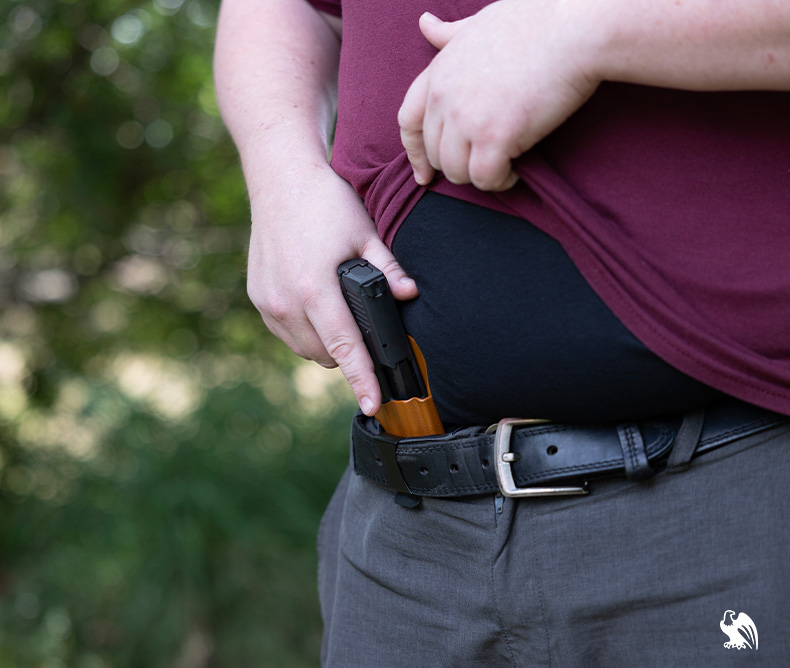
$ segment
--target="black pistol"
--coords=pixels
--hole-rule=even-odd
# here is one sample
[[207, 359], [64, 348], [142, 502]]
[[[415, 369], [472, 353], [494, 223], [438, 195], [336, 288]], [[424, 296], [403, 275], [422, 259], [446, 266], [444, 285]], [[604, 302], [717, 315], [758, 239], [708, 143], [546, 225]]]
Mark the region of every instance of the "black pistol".
[[428, 390], [419, 368], [411, 345], [386, 278], [382, 272], [364, 259], [352, 259], [341, 264], [338, 271], [343, 294], [360, 329], [366, 346], [373, 361], [375, 373], [378, 379], [382, 394], [382, 403], [415, 398], [427, 398]]

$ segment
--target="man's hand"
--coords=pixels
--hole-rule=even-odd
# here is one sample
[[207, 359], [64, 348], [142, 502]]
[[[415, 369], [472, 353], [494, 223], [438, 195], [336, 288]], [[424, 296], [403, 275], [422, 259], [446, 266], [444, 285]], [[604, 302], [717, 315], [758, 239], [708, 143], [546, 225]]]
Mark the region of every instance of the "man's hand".
[[240, 153], [250, 197], [253, 224], [249, 250], [248, 292], [268, 328], [297, 354], [328, 367], [340, 366], [365, 413], [374, 415], [380, 404], [380, 389], [359, 330], [342, 295], [336, 270], [343, 261], [362, 256], [383, 271], [397, 300], [417, 297], [417, 289], [378, 237], [373, 221], [351, 186], [334, 172], [327, 162], [327, 150], [336, 107], [336, 82], [341, 30], [340, 19], [321, 14], [303, 0], [224, 0], [221, 7], [215, 56], [215, 78], [220, 109]]
[[427, 13], [422, 16], [419, 25], [423, 34], [440, 52], [409, 88], [399, 113], [402, 141], [419, 184], [425, 185], [433, 178], [434, 170], [441, 170], [452, 183], [471, 183], [481, 190], [505, 190], [513, 186], [519, 177], [511, 169], [511, 160], [521, 155], [558, 126], [587, 100], [598, 84], [582, 66], [585, 39], [572, 28], [580, 23], [560, 13], [559, 3], [550, 1], [499, 0], [472, 16], [456, 22], [444, 22]]
[[294, 184], [292, 191], [274, 189], [253, 199], [253, 227], [249, 254], [248, 293], [268, 328], [297, 354], [327, 367], [339, 366], [351, 386], [361, 408], [368, 415], [376, 414], [380, 405], [381, 395], [370, 357], [364, 345], [361, 334], [343, 297], [337, 275], [337, 267], [348, 259], [363, 257], [382, 270], [396, 299], [409, 299], [417, 296], [416, 284], [405, 273], [380, 239], [366, 209], [350, 185], [325, 166], [316, 173], [312, 183]]
[[452, 183], [471, 183], [481, 190], [506, 190], [518, 181], [510, 163], [564, 122], [591, 96], [602, 80], [698, 91], [790, 90], [790, 4], [773, 0], [685, 0], [681, 2], [656, 2], [649, 0], [497, 0], [471, 17], [447, 23], [425, 13], [418, 24], [425, 38], [440, 51], [427, 68], [414, 80], [405, 97], [399, 113], [402, 141], [419, 184], [426, 185], [440, 169]]

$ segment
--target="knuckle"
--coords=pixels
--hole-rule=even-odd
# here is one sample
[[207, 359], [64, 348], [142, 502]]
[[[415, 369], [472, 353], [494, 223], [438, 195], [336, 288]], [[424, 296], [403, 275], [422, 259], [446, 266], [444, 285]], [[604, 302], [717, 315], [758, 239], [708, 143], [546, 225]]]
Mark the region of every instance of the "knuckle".
[[293, 352], [304, 359], [315, 362], [327, 368], [332, 368], [337, 366], [333, 359], [328, 355], [321, 342], [312, 330], [301, 328], [288, 331], [283, 331], [281, 339]]
[[350, 336], [340, 333], [328, 337], [324, 342], [325, 348], [332, 359], [337, 363], [342, 366], [351, 359], [353, 354], [355, 341]]
[[489, 119], [485, 119], [480, 115], [468, 118], [470, 136], [473, 142], [481, 146], [496, 148], [503, 146], [508, 142], [508, 136], [506, 131], [501, 124]]
[[513, 172], [510, 172], [502, 179], [489, 190], [499, 192], [505, 191], [513, 187], [517, 182], [519, 178], [518, 175]]
[[404, 134], [409, 136], [419, 127], [418, 120], [416, 116], [408, 106], [404, 105], [399, 108], [397, 118], [398, 124]]
[[410, 160], [417, 160], [424, 150], [422, 142], [422, 134], [418, 135], [407, 135], [402, 138], [402, 144]]
[[456, 171], [451, 171], [445, 168], [443, 173], [447, 180], [452, 183], [456, 185], [462, 185], [468, 183], [469, 179], [464, 176], [462, 172]]
[[253, 280], [251, 276], [247, 278], [247, 294], [249, 299], [265, 320], [285, 321], [290, 318], [292, 311], [290, 300], [287, 299], [284, 294], [270, 286], [267, 288], [264, 283], [259, 280]]
[[472, 183], [477, 189], [485, 191], [495, 191], [500, 181], [490, 174], [484, 173], [486, 174], [475, 174], [470, 177]]
[[389, 275], [401, 271], [400, 265], [398, 264], [397, 260], [393, 258], [388, 259], [383, 261], [379, 261], [381, 266], [379, 268], [385, 275]]
[[320, 307], [322, 300], [322, 290], [315, 282], [308, 280], [302, 280], [297, 285], [297, 294], [298, 294], [305, 311], [308, 311]]
[[472, 133], [479, 131], [480, 127], [477, 114], [471, 113], [467, 106], [448, 104], [445, 111], [445, 123], [458, 128], [463, 128], [465, 132]]
[[318, 336], [312, 328], [305, 328], [296, 333], [295, 341], [299, 344], [295, 347], [288, 346], [301, 357], [308, 360], [313, 361], [327, 368], [333, 368], [338, 365], [327, 352], [323, 344]]
[[471, 161], [469, 168], [469, 176], [473, 185], [479, 189], [489, 191], [495, 190], [503, 186], [505, 181], [511, 172], [511, 166], [510, 159], [505, 155], [501, 153], [497, 153], [487, 155], [483, 160], [479, 157]]
[[293, 313], [293, 309], [289, 301], [278, 294], [269, 294], [266, 299], [262, 299], [258, 301], [252, 300], [256, 307], [265, 319], [270, 318], [277, 322], [284, 323], [292, 319]]
[[469, 169], [469, 178], [474, 186], [480, 190], [490, 190], [493, 183], [490, 172], [484, 168], [480, 167]]
[[443, 172], [446, 178], [453, 183], [457, 184], [461, 184], [469, 182], [469, 176], [467, 166], [463, 161], [456, 161], [448, 162], [447, 160], [443, 160], [444, 167]]
[[470, 180], [474, 186], [479, 190], [484, 191], [495, 192], [499, 189], [497, 187], [498, 183], [490, 178], [474, 178]]
[[433, 77], [430, 82], [430, 86], [427, 92], [426, 98], [429, 106], [436, 104], [441, 105], [447, 97], [447, 93], [450, 86], [446, 77]]
[[[391, 257], [387, 259], [376, 257], [373, 264], [382, 271], [388, 279], [394, 278], [395, 276], [403, 273], [403, 271], [396, 259]], [[363, 249], [363, 255], [368, 255], [374, 249], [369, 241]]]

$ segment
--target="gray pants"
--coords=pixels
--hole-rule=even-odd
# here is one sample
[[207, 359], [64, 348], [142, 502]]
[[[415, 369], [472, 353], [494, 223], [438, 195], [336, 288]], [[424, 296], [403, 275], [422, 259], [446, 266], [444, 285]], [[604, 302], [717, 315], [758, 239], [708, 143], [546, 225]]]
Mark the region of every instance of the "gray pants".
[[[790, 666], [790, 427], [783, 426], [733, 443], [693, 460], [689, 469], [680, 473], [661, 473], [642, 483], [613, 479], [594, 482], [589, 496], [505, 501], [499, 513], [493, 496], [457, 500], [425, 499], [416, 511], [394, 504], [392, 493], [347, 472], [328, 507], [319, 534], [319, 586], [325, 630], [321, 664], [328, 668], [457, 668], [490, 666], [625, 667]], [[728, 610], [749, 615], [758, 631], [758, 650], [723, 647], [729, 639], [719, 624]]]

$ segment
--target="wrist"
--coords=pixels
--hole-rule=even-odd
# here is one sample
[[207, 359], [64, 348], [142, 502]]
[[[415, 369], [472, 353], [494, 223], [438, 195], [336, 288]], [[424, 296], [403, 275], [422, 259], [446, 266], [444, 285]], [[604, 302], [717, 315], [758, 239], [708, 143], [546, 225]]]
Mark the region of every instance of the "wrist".
[[[584, 20], [594, 28], [588, 31], [584, 41], [588, 58], [589, 71], [598, 83], [605, 81], [631, 82], [642, 73], [644, 68], [643, 57], [662, 22], [662, 12], [653, 13], [637, 0], [625, 3], [614, 0], [602, 0], [585, 6], [586, 16]], [[581, 1], [573, 4], [585, 4]]]
[[613, 50], [618, 38], [618, 15], [622, 12], [619, 3], [602, 0], [591, 2], [587, 0], [561, 0], [556, 4], [557, 15], [556, 19], [558, 44], [569, 57], [579, 76], [587, 87], [593, 89], [603, 81], [608, 79]]
[[328, 140], [318, 131], [311, 136], [306, 131], [282, 127], [273, 129], [248, 140], [244, 145], [239, 147], [243, 171], [250, 199], [254, 201], [258, 195], [280, 191], [286, 192], [296, 188], [304, 188], [311, 184], [331, 177], [338, 178], [329, 163]]

